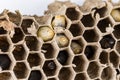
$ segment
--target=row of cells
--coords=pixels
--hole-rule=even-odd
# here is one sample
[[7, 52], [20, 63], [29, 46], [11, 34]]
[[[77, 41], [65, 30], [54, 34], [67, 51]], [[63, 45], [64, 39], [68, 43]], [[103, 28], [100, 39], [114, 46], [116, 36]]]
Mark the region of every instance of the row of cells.
[[[11, 38], [13, 43], [16, 43], [24, 39], [24, 35], [23, 31], [26, 33], [28, 33], [27, 28], [31, 26], [33, 22], [34, 21], [30, 19], [27, 19], [23, 20], [23, 21], [21, 26], [23, 30], [22, 32], [21, 28], [15, 28], [15, 33], [13, 37], [14, 38]], [[84, 39], [88, 42], [97, 42], [99, 38], [99, 32], [98, 34], [96, 29], [89, 29], [91, 30], [86, 30], [83, 34]], [[74, 36], [80, 36], [78, 35], [82, 34], [83, 31], [81, 27], [81, 25], [78, 21], [78, 23], [75, 23], [70, 26], [69, 30], [72, 34]], [[69, 41], [66, 35], [64, 34], [58, 34], [57, 37], [58, 35], [57, 41], [59, 45], [59, 47], [63, 47], [63, 45], [67, 46], [69, 42]], [[99, 27], [100, 31], [104, 33], [106, 29], [106, 27], [108, 27], [111, 23], [109, 18], [106, 18], [102, 20], [98, 23], [98, 29]], [[33, 41], [34, 43], [32, 44], [37, 44], [38, 42], [36, 38], [35, 40], [35, 37], [30, 36], [32, 37], [27, 36], [26, 38], [25, 36], [26, 43], [30, 49], [31, 50], [37, 50], [37, 47], [39, 46], [33, 47], [31, 46]], [[119, 25], [118, 23], [115, 27], [114, 25], [114, 29], [113, 33], [116, 38], [119, 39]], [[5, 34], [8, 32], [6, 31], [1, 27], [0, 30], [0, 34]], [[103, 41], [105, 37], [107, 37], [106, 40], [108, 40], [110, 38], [113, 43], [115, 42], [115, 40], [108, 36], [105, 36], [103, 39]], [[61, 41], [60, 43], [61, 39], [66, 40], [66, 43], [62, 42]], [[93, 37], [93, 39], [89, 38], [92, 37]], [[8, 42], [7, 45], [5, 46], [8, 46]], [[102, 43], [102, 40], [100, 42]], [[112, 47], [113, 46], [109, 47], [112, 48]], [[7, 50], [2, 50], [5, 51]], [[104, 27], [103, 25], [104, 23]], [[102, 44], [100, 45], [102, 46]], [[103, 46], [102, 48], [104, 48]], [[90, 18], [90, 15], [89, 16]]]
[[[85, 40], [81, 37], [77, 39], [73, 39], [71, 42], [70, 46], [70, 50], [72, 50], [72, 53], [75, 53], [73, 54], [78, 55], [83, 52], [86, 56], [88, 59], [89, 60], [93, 58], [94, 59], [96, 55], [97, 51], [95, 51], [99, 49], [97, 48], [100, 48], [95, 45], [85, 45]], [[57, 56], [58, 56], [58, 58], [60, 53], [64, 53], [66, 54], [62, 56], [65, 57], [67, 57], [71, 55], [72, 55], [71, 52], [69, 52], [69, 50], [60, 51], [59, 50], [57, 55], [57, 50], [55, 45], [53, 42], [52, 44], [48, 43], [44, 43], [41, 48], [41, 53], [43, 53], [46, 59], [53, 58]], [[14, 49], [12, 51], [13, 54], [15, 59], [18, 61], [20, 60], [24, 60], [26, 58], [27, 54], [27, 50], [25, 45], [24, 44], [20, 44], [18, 45], [14, 45]], [[115, 41], [110, 35], [106, 35], [106, 37], [105, 35], [101, 41], [100, 40], [101, 47], [105, 49], [109, 48], [113, 48], [114, 46]], [[30, 51], [34, 50], [38, 50], [37, 49], [39, 50], [38, 47], [37, 43], [38, 45], [37, 39], [33, 36], [25, 36], [27, 37], [25, 38], [26, 42], [26, 44], [30, 50]], [[1, 51], [5, 52], [8, 51], [11, 46], [8, 41], [9, 38], [5, 36], [0, 36], [0, 43], [1, 41], [0, 47]], [[116, 50], [119, 53], [120, 52], [119, 47], [120, 42], [118, 41], [117, 41], [115, 46]], [[31, 41], [32, 40], [34, 41]], [[28, 40], [27, 39], [26, 41], [27, 38]]]
[[[32, 36], [25, 36], [25, 38], [26, 44], [30, 51], [38, 51], [40, 46], [39, 41], [36, 37]], [[111, 34], [109, 35], [102, 36], [104, 37], [98, 42], [100, 43], [102, 48], [105, 49], [109, 48], [113, 48], [115, 44], [115, 40]], [[96, 30], [92, 29], [94, 30], [86, 30], [84, 34], [83, 35], [84, 39], [88, 42], [96, 42], [100, 39], [98, 38], [99, 36], [96, 32]], [[59, 33], [61, 34], [57, 34], [57, 36], [56, 40], [58, 44], [58, 45], [60, 48], [65, 47], [67, 47], [69, 45], [70, 41], [68, 37], [63, 33]], [[9, 47], [11, 43], [10, 44], [10, 39], [8, 37], [4, 36], [0, 36], [0, 42], [3, 44], [0, 44], [0, 47], [1, 51], [6, 52], [9, 50]], [[16, 32], [16, 33], [13, 38], [12, 39], [13, 42], [17, 42], [24, 39], [21, 38], [23, 37], [20, 37], [22, 34], [20, 30], [20, 28], [15, 28]], [[72, 47], [74, 47], [75, 44], [76, 46], [80, 44], [76, 44], [81, 41], [73, 40], [71, 46]], [[119, 37], [118, 34], [119, 36], [118, 30], [119, 26], [118, 25], [113, 33], [115, 34], [115, 36]], [[79, 43], [81, 44], [81, 48], [84, 43], [85, 42], [83, 42]], [[17, 34], [18, 31], [19, 34]], [[3, 46], [5, 47], [2, 47]]]
[[[54, 58], [55, 56], [55, 51], [57, 51], [56, 46], [53, 46], [56, 44], [52, 43], [51, 44], [49, 43], [42, 43], [44, 44], [40, 47], [41, 44], [40, 44], [38, 39], [34, 36], [26, 36], [25, 38], [26, 44], [24, 45], [25, 44], [14, 45], [14, 50], [12, 52], [14, 56], [17, 60], [20, 60], [24, 58], [25, 55], [26, 57], [26, 49], [25, 45], [27, 46], [30, 51], [39, 51], [40, 49], [38, 48], [41, 48], [41, 51], [43, 54], [44, 52], [45, 58]], [[58, 46], [61, 48], [62, 47], [66, 47], [70, 45], [70, 47], [72, 50], [74, 54], [78, 54], [83, 52], [84, 51], [85, 54], [91, 56], [89, 55], [93, 54], [94, 48], [92, 51], [92, 49], [89, 45], [85, 48], [85, 47], [86, 43], [86, 41], [81, 37], [75, 38], [74, 40], [74, 37], [71, 41], [71, 43], [68, 37], [64, 34], [59, 34], [61, 35], [57, 34], [59, 35], [57, 42], [58, 42]], [[108, 34], [110, 35], [107, 35], [103, 36], [103, 38], [99, 41], [101, 42], [99, 42], [102, 48], [104, 49], [111, 48], [111, 49], [115, 47], [115, 50], [116, 48], [117, 52], [120, 52], [119, 47], [119, 43], [120, 45], [119, 41], [115, 41], [115, 40], [112, 35]], [[0, 48], [2, 52], [6, 52], [10, 50], [8, 49], [11, 49], [11, 45], [12, 46], [10, 42], [9, 44], [10, 40], [9, 37], [4, 35], [3, 35], [1, 36], [0, 37]], [[87, 36], [91, 35], [92, 35], [94, 34], [90, 34], [89, 31], [90, 31], [89, 29], [88, 34]], [[90, 37], [88, 41], [91, 41], [94, 37], [91, 39]], [[85, 52], [84, 49], [83, 51], [84, 47], [85, 49]], [[18, 57], [20, 56], [23, 58]], [[19, 29], [21, 28], [16, 28]], [[21, 54], [16, 54], [19, 53]], [[85, 37], [87, 38], [89, 37]], [[116, 42], [116, 46], [115, 44]], [[18, 59], [19, 58], [21, 59]]]
[[[38, 69], [39, 70], [31, 70], [29, 73], [28, 68], [24, 62], [17, 62], [16, 65], [13, 70], [15, 75], [17, 78], [18, 79], [22, 79], [27, 77], [28, 76], [28, 72], [29, 74], [28, 80], [39, 80], [44, 78], [44, 74], [44, 72], [46, 76], [48, 77], [52, 76], [52, 78], [47, 79], [50, 80], [48, 79], [53, 80], [55, 79], [56, 80], [56, 78], [54, 78], [54, 74], [55, 76], [58, 72], [58, 78], [61, 80], [69, 80], [74, 77], [75, 75], [75, 80], [86, 80], [89, 76], [92, 80], [93, 79], [100, 77], [103, 79], [108, 79], [108, 75], [111, 78], [115, 70], [111, 67], [110, 66], [103, 68], [101, 68], [101, 64], [99, 62], [95, 61], [90, 62], [87, 69], [87, 72], [81, 72], [79, 73], [80, 72], [75, 73], [73, 70], [73, 69], [77, 70], [81, 70], [82, 71], [82, 69], [78, 68], [79, 69], [68, 67], [62, 67], [61, 69], [57, 69], [57, 66], [53, 66], [55, 65], [55, 62], [52, 60], [47, 61], [45, 63], [45, 67], [43, 67], [43, 71], [44, 71], [43, 73], [42, 71]], [[4, 79], [9, 80], [12, 76], [10, 72], [1, 72], [0, 75], [1, 77], [0, 78]], [[117, 68], [115, 74], [119, 75], [120, 74], [120, 70], [119, 72]], [[81, 56], [77, 57], [79, 58], [83, 57]], [[78, 65], [81, 66], [84, 68], [86, 68], [82, 66], [83, 65]], [[111, 73], [108, 72], [111, 71]], [[87, 66], [86, 64], [85, 66]], [[73, 75], [74, 72], [74, 76]]]
[[[81, 72], [85, 71], [87, 67], [86, 68], [87, 64], [88, 66], [88, 69], [87, 70], [89, 75], [97, 75], [96, 73], [94, 74], [94, 69], [92, 72], [89, 70], [93, 69], [90, 67], [93, 61], [96, 57], [96, 53], [98, 54], [97, 50], [99, 49], [95, 49], [98, 47], [92, 45], [88, 45], [85, 49], [85, 55], [76, 55], [73, 57], [72, 57], [73, 55], [69, 53], [69, 50], [62, 50], [58, 53], [57, 60], [58, 61], [54, 60], [46, 60], [43, 65], [42, 68], [44, 72], [46, 75], [47, 76], [52, 76], [56, 74], [56, 71], [59, 71], [58, 66], [60, 66], [60, 63], [62, 67], [73, 64], [73, 67], [74, 71], [78, 73]], [[103, 51], [100, 53], [99, 60], [100, 58], [100, 63], [105, 64], [109, 63], [109, 61], [112, 63], [116, 70], [118, 74], [120, 74], [119, 67], [118, 69], [119, 65], [119, 56], [116, 51], [111, 51], [110, 53]], [[27, 61], [32, 69], [32, 67], [36, 67], [42, 65], [43, 61], [42, 62], [43, 58], [42, 59], [39, 53], [29, 53], [28, 58], [27, 56]], [[28, 67], [26, 67], [26, 65], [22, 62], [17, 62], [16, 65], [15, 65], [13, 70], [15, 74], [17, 77], [18, 79], [21, 75], [23, 76], [19, 78], [23, 78], [24, 74], [25, 76], [27, 71], [28, 71]], [[12, 61], [11, 60], [7, 54], [0, 54], [0, 64], [1, 68], [4, 72], [4, 70], [9, 70], [11, 66]], [[16, 54], [16, 51], [14, 51], [13, 54], [17, 61], [18, 60], [25, 59], [22, 57], [26, 57], [20, 52], [20, 54]], [[89, 59], [90, 61], [89, 66], [88, 64], [88, 61]], [[96, 66], [96, 62], [95, 64], [94, 66]], [[24, 70], [22, 69], [25, 68]], [[91, 66], [93, 67], [93, 65]], [[26, 72], [23, 72], [24, 71]]]

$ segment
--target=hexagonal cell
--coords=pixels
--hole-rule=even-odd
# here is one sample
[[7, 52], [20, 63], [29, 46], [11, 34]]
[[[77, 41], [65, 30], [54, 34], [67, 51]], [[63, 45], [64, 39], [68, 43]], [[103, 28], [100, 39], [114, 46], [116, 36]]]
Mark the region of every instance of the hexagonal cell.
[[104, 49], [111, 48], [112, 49], [114, 47], [115, 43], [115, 39], [110, 35], [107, 35], [103, 36], [103, 37], [100, 41], [101, 47]]
[[40, 26], [38, 30], [37, 31], [37, 37], [40, 38], [45, 42], [50, 41], [54, 38], [55, 34], [54, 30], [52, 30], [54, 29], [49, 26]]
[[58, 45], [60, 48], [67, 47], [69, 44], [69, 40], [65, 34], [63, 33], [58, 33], [56, 36], [56, 41]]
[[17, 10], [16, 13], [12, 13], [12, 12], [7, 13], [8, 16], [10, 21], [14, 23], [19, 26], [19, 25], [21, 21], [21, 15]]
[[[6, 52], [10, 49], [9, 48], [10, 45], [6, 36], [0, 36], [0, 50], [4, 52]], [[4, 46], [4, 47], [3, 48], [3, 46]]]
[[0, 80], [11, 80], [12, 76], [11, 77], [11, 73], [7, 72], [4, 72], [0, 73]]
[[23, 46], [24, 45], [19, 44], [21, 45], [15, 45], [15, 47], [13, 51], [12, 50], [13, 55], [16, 60], [24, 60], [26, 55], [26, 52]]
[[100, 19], [101, 18], [106, 16], [108, 12], [107, 13], [108, 10], [106, 6], [101, 8], [97, 9], [99, 8], [95, 8], [92, 10], [95, 10], [95, 15], [98, 14], [100, 15]]
[[95, 23], [95, 21], [93, 17], [92, 18], [92, 14], [86, 14], [88, 15], [83, 15], [82, 19], [81, 20], [84, 26], [87, 27], [93, 27]]
[[25, 38], [26, 44], [30, 51], [35, 51], [39, 50], [39, 47], [40, 45], [36, 37], [34, 36], [26, 36]]
[[41, 80], [42, 76], [41, 72], [38, 70], [32, 70], [28, 79], [29, 80]]
[[52, 22], [51, 23], [53, 28], [61, 27], [61, 28], [65, 29], [67, 26], [67, 21], [65, 16], [63, 15], [57, 15], [52, 18]]
[[77, 72], [81, 72], [85, 70], [87, 62], [86, 64], [86, 62], [85, 57], [81, 56], [75, 56], [72, 63], [76, 66], [72, 68]]
[[31, 68], [37, 66], [41, 64], [41, 57], [40, 59], [39, 53], [29, 53], [27, 60]]
[[116, 45], [116, 49], [119, 54], [120, 54], [120, 41], [117, 41]]
[[90, 78], [93, 79], [99, 77], [100, 71], [100, 64], [98, 64], [98, 62], [93, 61], [92, 63], [91, 61], [88, 67], [87, 72]]
[[117, 68], [119, 65], [120, 58], [118, 54], [114, 51], [110, 52], [110, 61], [114, 66], [115, 67]]
[[29, 34], [28, 29], [29, 28], [30, 28], [34, 21], [32, 20], [34, 19], [23, 19], [21, 25], [22, 28], [25, 34]]
[[74, 20], [78, 20], [80, 16], [80, 14], [76, 8], [77, 7], [70, 7], [66, 9], [66, 15], [69, 19], [73, 21]]
[[43, 70], [47, 77], [48, 76], [54, 76], [56, 73], [57, 67], [56, 63], [52, 60], [48, 60], [50, 61], [45, 61], [43, 68]]
[[18, 79], [22, 79], [27, 77], [28, 73], [28, 69], [25, 63], [23, 62], [17, 62], [15, 66], [14, 67], [13, 72], [14, 70], [15, 75]]
[[11, 38], [13, 43], [16, 43], [22, 40], [23, 40], [24, 36], [24, 35], [20, 28], [13, 28], [15, 29], [15, 33], [12, 38]]
[[118, 39], [120, 39], [120, 23], [119, 25], [115, 25], [114, 27], [114, 31], [113, 32], [114, 36]]
[[79, 38], [79, 39], [72, 40], [72, 41], [70, 46], [74, 54], [79, 54], [83, 51], [84, 43], [82, 39], [83, 38]]
[[84, 39], [88, 42], [95, 42], [99, 40], [99, 35], [96, 30], [92, 29], [90, 30], [86, 30], [83, 35]]
[[0, 54], [0, 66], [2, 70], [9, 70], [9, 69], [11, 65], [11, 61], [7, 54]]
[[107, 67], [105, 68], [104, 68], [101, 74], [101, 79], [104, 80], [113, 80], [113, 77], [115, 77], [114, 74], [114, 72], [111, 67]]
[[73, 37], [80, 36], [82, 34], [83, 30], [81, 27], [80, 23], [78, 21], [77, 23], [71, 24], [70, 28], [69, 29], [70, 32], [72, 33]]
[[109, 18], [108, 16], [107, 18], [101, 19], [98, 23], [97, 25], [99, 30], [103, 33], [107, 32], [106, 31], [106, 28], [110, 26], [111, 24], [112, 26], [112, 23]]
[[96, 58], [96, 53], [98, 49], [98, 47], [97, 46], [89, 45], [87, 46], [86, 47], [84, 53], [88, 60], [92, 60]]
[[88, 80], [87, 76], [88, 75], [84, 73], [80, 73], [76, 75], [74, 80]]
[[58, 62], [62, 65], [68, 65], [69, 64], [70, 56], [70, 55], [67, 50], [61, 50], [63, 51], [59, 51], [57, 58]]
[[60, 71], [58, 76], [59, 80], [71, 80], [71, 76], [73, 76], [71, 69], [68, 67], [63, 67]]
[[43, 43], [41, 50], [42, 48], [42, 53], [44, 54], [45, 58], [49, 59], [50, 58], [54, 58], [55, 54], [55, 50], [53, 45], [49, 43], [45, 43], [44, 45]]
[[99, 58], [101, 63], [104, 64], [108, 63], [109, 59], [109, 56], [107, 52], [103, 51], [100, 53], [100, 54]]
[[5, 31], [3, 27], [0, 27], [0, 35], [6, 34], [7, 33], [6, 29]]
[[119, 14], [120, 12], [120, 8], [116, 8], [112, 9], [111, 13], [110, 13], [115, 22], [120, 22], [120, 18]]

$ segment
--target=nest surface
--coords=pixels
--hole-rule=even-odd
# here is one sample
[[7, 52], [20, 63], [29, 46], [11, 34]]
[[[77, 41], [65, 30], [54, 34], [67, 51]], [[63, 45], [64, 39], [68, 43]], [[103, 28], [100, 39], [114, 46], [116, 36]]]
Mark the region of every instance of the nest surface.
[[44, 16], [35, 16], [37, 15], [32, 16], [22, 15], [17, 11], [13, 13], [5, 9], [0, 15], [0, 80], [120, 80], [120, 8], [119, 4], [114, 4], [108, 1], [94, 0], [87, 0], [82, 7], [78, 5], [70, 2], [69, 1], [65, 2], [61, 2], [57, 1], [52, 3], [48, 6], [48, 10], [46, 11]]

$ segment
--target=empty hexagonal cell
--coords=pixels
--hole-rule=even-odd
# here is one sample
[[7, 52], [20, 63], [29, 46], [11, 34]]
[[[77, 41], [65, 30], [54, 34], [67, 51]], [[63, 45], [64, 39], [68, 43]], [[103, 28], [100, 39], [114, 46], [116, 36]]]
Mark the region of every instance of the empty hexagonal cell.
[[101, 63], [104, 64], [108, 63], [109, 59], [109, 56], [107, 52], [103, 51], [100, 53], [100, 54], [99, 58]]
[[39, 50], [39, 47], [40, 45], [36, 37], [34, 36], [26, 36], [25, 38], [26, 44], [30, 51], [35, 51]]
[[17, 60], [24, 60], [26, 55], [26, 52], [23, 46], [24, 45], [15, 45], [15, 47], [12, 53], [13, 53], [14, 58]]
[[111, 24], [112, 26], [112, 23], [109, 18], [108, 16], [107, 18], [101, 19], [98, 23], [97, 25], [99, 29], [102, 33], [105, 33], [106, 32], [106, 28], [110, 26]]
[[84, 40], [83, 42], [82, 38], [78, 38], [80, 39], [72, 40], [72, 41], [70, 46], [74, 54], [80, 54], [83, 50], [84, 44]]
[[95, 23], [95, 21], [91, 14], [86, 14], [88, 15], [83, 15], [82, 19], [81, 20], [84, 26], [87, 27], [93, 27]]
[[77, 23], [71, 24], [70, 28], [69, 29], [69, 30], [72, 34], [74, 37], [79, 36], [82, 34], [83, 30], [81, 27], [80, 23], [79, 22]]
[[96, 30], [92, 29], [90, 30], [86, 30], [83, 35], [84, 39], [88, 42], [94, 42], [98, 41], [99, 37], [99, 35]]
[[41, 80], [42, 76], [41, 72], [38, 70], [32, 70], [29, 76], [28, 80]]
[[0, 27], [0, 35], [6, 34], [7, 33], [6, 29], [5, 31], [3, 27]]
[[4, 72], [0, 73], [0, 80], [11, 80], [12, 76], [11, 77], [11, 73], [7, 72]]
[[116, 45], [116, 49], [119, 54], [120, 54], [120, 41], [117, 41]]
[[10, 49], [9, 48], [10, 45], [6, 36], [0, 36], [0, 50], [4, 52], [6, 52]]
[[21, 25], [22, 28], [25, 34], [29, 34], [28, 29], [29, 28], [30, 28], [34, 21], [31, 19], [23, 19]]
[[78, 20], [80, 16], [80, 14], [76, 7], [70, 7], [66, 9], [66, 16], [71, 20]]
[[88, 67], [87, 72], [90, 78], [93, 79], [99, 77], [100, 71], [100, 64], [97, 62], [93, 61], [92, 63], [91, 61]]
[[120, 25], [115, 25], [114, 27], [114, 31], [113, 32], [114, 36], [118, 39], [120, 39]]
[[40, 65], [41, 63], [41, 59], [38, 53], [29, 53], [27, 60], [30, 66], [30, 67], [34, 67]]
[[54, 76], [55, 75], [57, 70], [57, 66], [55, 62], [52, 60], [48, 60], [50, 61], [45, 61], [43, 68], [43, 70], [47, 77], [48, 76]]
[[58, 62], [62, 65], [68, 65], [70, 61], [71, 58], [69, 57], [71, 56], [68, 52], [67, 50], [61, 50], [63, 51], [59, 51], [57, 58]]
[[96, 58], [96, 56], [98, 48], [97, 46], [89, 45], [87, 46], [86, 47], [84, 53], [88, 60], [92, 60]]
[[72, 75], [73, 77], [71, 69], [68, 67], [63, 67], [60, 71], [58, 76], [59, 80], [71, 80]]
[[25, 63], [23, 62], [17, 62], [16, 65], [15, 65], [13, 70], [15, 75], [18, 79], [22, 79], [27, 77], [28, 73], [28, 69]]
[[0, 68], [3, 70], [9, 70], [9, 69], [11, 65], [11, 61], [7, 54], [0, 54]]
[[101, 47], [104, 49], [111, 48], [112, 49], [114, 47], [115, 43], [115, 39], [110, 35], [107, 35], [103, 36], [103, 37], [100, 41]]
[[119, 14], [120, 12], [120, 8], [114, 8], [116, 9], [112, 9], [111, 13], [110, 13], [112, 17], [116, 22], [120, 22], [120, 18]]
[[72, 63], [76, 66], [72, 68], [77, 72], [81, 72], [85, 70], [87, 62], [86, 64], [86, 62], [85, 57], [81, 56], [75, 56]]
[[46, 59], [50, 58], [54, 58], [55, 54], [55, 50], [53, 45], [49, 43], [45, 43], [44, 45], [43, 43], [41, 50], [42, 48], [42, 53], [44, 54], [45, 58], [48, 58]]
[[113, 80], [113, 77], [115, 77], [114, 72], [111, 67], [108, 67], [104, 68], [101, 74], [101, 79], [104, 80]]
[[60, 48], [67, 47], [69, 44], [69, 40], [65, 34], [63, 33], [58, 33], [56, 36], [56, 41], [58, 45]]
[[88, 80], [87, 75], [88, 74], [83, 73], [79, 73], [78, 75], [77, 73], [74, 80]]
[[119, 65], [120, 58], [118, 54], [114, 51], [110, 52], [110, 61], [114, 66], [115, 67], [117, 68]]
[[16, 13], [9, 12], [7, 15], [8, 15], [10, 21], [14, 23], [19, 26], [19, 25], [21, 21], [21, 15], [17, 10]]
[[12, 38], [11, 38], [13, 43], [16, 43], [22, 40], [23, 40], [24, 36], [24, 35], [20, 28], [15, 28], [15, 33]]
[[101, 18], [106, 16], [108, 12], [107, 13], [108, 10], [106, 6], [101, 8], [97, 9], [99, 8], [95, 8], [92, 10], [95, 10], [95, 15], [98, 14], [100, 15], [100, 19]]

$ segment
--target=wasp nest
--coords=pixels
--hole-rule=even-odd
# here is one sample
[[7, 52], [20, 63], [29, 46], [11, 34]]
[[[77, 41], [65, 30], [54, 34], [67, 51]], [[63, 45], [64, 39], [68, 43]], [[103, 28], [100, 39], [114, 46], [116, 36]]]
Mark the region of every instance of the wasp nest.
[[120, 7], [118, 4], [114, 4], [108, 1], [94, 0], [87, 0], [82, 7], [70, 2], [61, 2], [57, 1], [49, 5], [47, 12], [46, 10], [44, 16], [22, 16], [17, 10], [15, 14], [7, 10], [4, 10], [0, 15], [0, 80], [120, 80]]

